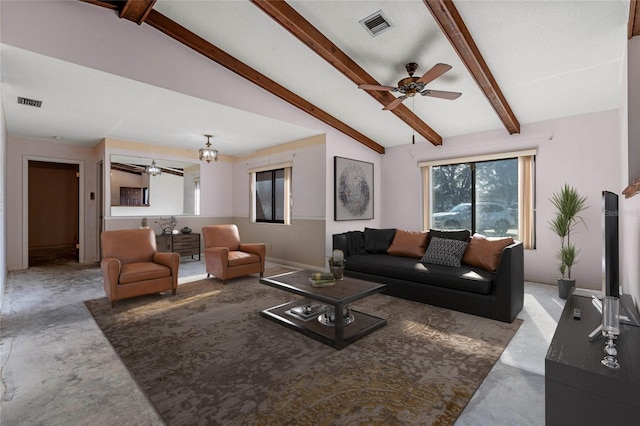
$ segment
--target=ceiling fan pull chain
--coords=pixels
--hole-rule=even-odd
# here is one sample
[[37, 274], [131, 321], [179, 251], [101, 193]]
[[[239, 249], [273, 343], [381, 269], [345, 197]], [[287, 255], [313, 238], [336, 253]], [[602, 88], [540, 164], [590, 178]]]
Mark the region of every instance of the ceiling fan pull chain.
[[412, 106], [413, 120], [414, 122], [412, 128], [413, 133], [412, 134], [412, 144], [415, 145], [415, 99], [413, 96], [412, 101]]

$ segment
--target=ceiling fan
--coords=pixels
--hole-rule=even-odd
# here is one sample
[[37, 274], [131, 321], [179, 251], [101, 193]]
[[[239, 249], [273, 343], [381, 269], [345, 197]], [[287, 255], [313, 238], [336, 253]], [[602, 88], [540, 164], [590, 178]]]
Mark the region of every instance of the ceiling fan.
[[413, 76], [418, 67], [418, 63], [410, 63], [406, 64], [406, 70], [410, 76], [399, 81], [397, 87], [366, 84], [360, 84], [357, 88], [365, 90], [399, 92], [403, 95], [398, 97], [383, 108], [383, 110], [392, 110], [409, 97], [413, 97], [418, 93], [424, 96], [428, 96], [450, 100], [454, 100], [461, 96], [461, 93], [455, 92], [425, 89], [426, 85], [451, 69], [451, 65], [439, 63], [434, 66], [419, 78]]

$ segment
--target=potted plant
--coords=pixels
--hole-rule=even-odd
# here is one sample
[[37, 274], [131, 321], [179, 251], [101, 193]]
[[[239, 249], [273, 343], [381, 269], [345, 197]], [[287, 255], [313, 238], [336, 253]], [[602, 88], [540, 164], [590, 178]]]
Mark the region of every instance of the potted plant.
[[580, 221], [586, 226], [584, 219], [579, 214], [589, 207], [586, 202], [586, 197], [580, 196], [576, 189], [565, 184], [560, 191], [553, 194], [550, 200], [556, 209], [556, 215], [550, 222], [550, 228], [560, 237], [561, 245], [555, 257], [560, 262], [558, 266], [561, 276], [558, 280], [558, 285], [559, 297], [563, 299], [567, 298], [570, 291], [575, 285], [575, 279], [572, 279], [571, 274], [572, 267], [577, 263], [577, 259], [580, 253], [580, 249], [571, 242], [571, 234]]

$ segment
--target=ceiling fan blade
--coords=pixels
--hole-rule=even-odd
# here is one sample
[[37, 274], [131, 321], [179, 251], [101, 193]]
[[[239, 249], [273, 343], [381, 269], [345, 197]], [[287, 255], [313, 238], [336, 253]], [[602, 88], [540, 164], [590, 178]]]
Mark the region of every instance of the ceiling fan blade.
[[444, 91], [425, 89], [420, 95], [451, 100], [454, 100], [461, 96], [462, 93], [456, 92]]
[[434, 80], [452, 68], [449, 64], [438, 63], [429, 70], [417, 80], [417, 82], [426, 84]]
[[357, 87], [360, 89], [366, 90], [383, 91], [392, 91], [397, 88], [389, 86], [384, 86], [369, 84], [362, 84]]
[[382, 109], [385, 110], [391, 110], [395, 108], [402, 103], [405, 98], [406, 100], [406, 96], [400, 96], [393, 101], [391, 102]]

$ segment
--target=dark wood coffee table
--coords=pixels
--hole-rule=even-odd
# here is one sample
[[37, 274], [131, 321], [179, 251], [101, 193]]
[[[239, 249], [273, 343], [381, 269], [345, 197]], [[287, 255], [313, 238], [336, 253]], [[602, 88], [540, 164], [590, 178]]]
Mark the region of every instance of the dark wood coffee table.
[[[337, 280], [335, 286], [327, 287], [313, 287], [308, 279], [313, 271], [303, 270], [260, 279], [261, 283], [292, 293], [305, 297], [260, 311], [261, 316], [279, 323], [337, 349], [341, 349], [368, 334], [386, 325], [387, 320], [358, 311], [350, 310], [353, 319], [351, 323], [345, 325], [344, 310], [351, 303], [382, 291], [386, 286], [384, 285], [346, 277], [342, 280]], [[294, 317], [286, 313], [289, 309], [312, 303], [313, 301], [328, 305], [335, 310], [335, 325], [326, 325], [320, 322], [317, 317], [305, 321]]]

